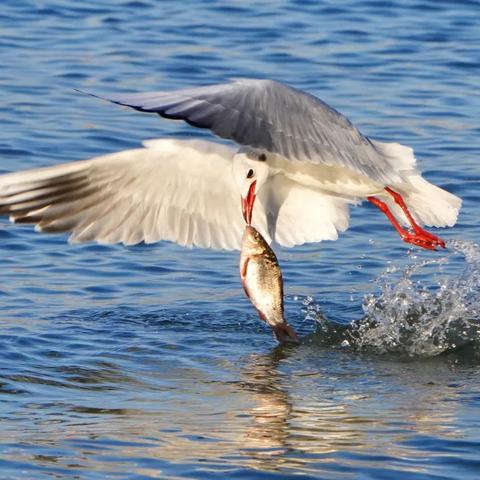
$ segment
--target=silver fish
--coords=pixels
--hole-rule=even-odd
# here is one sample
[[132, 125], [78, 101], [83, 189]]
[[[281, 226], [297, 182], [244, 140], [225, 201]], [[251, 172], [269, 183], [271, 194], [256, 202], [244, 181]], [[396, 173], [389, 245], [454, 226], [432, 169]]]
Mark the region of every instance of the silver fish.
[[273, 251], [262, 236], [254, 227], [247, 225], [243, 234], [240, 262], [240, 275], [243, 287], [250, 300], [258, 312], [260, 319], [266, 322], [272, 329], [278, 341], [282, 343], [298, 343], [298, 337], [295, 331], [286, 321], [284, 317], [283, 290], [283, 283], [282, 274], [276, 257]]

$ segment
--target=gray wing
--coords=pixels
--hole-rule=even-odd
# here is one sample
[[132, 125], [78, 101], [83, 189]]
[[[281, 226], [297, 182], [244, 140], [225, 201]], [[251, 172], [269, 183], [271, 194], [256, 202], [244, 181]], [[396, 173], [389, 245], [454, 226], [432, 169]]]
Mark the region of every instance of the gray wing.
[[144, 112], [151, 112], [170, 119], [183, 120], [196, 127], [207, 128], [219, 136], [236, 142], [241, 145], [262, 149], [295, 161], [305, 161], [317, 164], [338, 165], [350, 168], [375, 180], [385, 183], [390, 183], [399, 178], [397, 173], [369, 139], [358, 131], [347, 118], [314, 96], [272, 80], [241, 79], [230, 83], [174, 91], [116, 95], [100, 98]]

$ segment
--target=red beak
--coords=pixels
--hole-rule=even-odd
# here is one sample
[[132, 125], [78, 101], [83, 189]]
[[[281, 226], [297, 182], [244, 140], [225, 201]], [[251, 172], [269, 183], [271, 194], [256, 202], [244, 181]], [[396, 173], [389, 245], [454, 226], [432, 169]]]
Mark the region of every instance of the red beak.
[[256, 180], [251, 183], [246, 197], [241, 199], [242, 205], [242, 213], [245, 221], [249, 226], [251, 223], [253, 208], [256, 196], [254, 192], [255, 192]]

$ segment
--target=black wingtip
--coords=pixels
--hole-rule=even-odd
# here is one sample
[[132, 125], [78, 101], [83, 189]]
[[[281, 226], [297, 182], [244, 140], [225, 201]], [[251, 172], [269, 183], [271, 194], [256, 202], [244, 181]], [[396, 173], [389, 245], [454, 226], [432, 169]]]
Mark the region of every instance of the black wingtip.
[[89, 92], [74, 88], [73, 90], [79, 93], [98, 99], [111, 103], [121, 106], [127, 107], [139, 111], [144, 112], [148, 112], [148, 110], [146, 110], [140, 106], [124, 102], [124, 101], [114, 99], [105, 97]]
[[104, 97], [102, 97], [93, 93], [82, 90], [77, 88], [73, 88], [74, 91], [82, 94], [85, 95], [102, 100], [114, 103], [118, 103], [114, 101]]

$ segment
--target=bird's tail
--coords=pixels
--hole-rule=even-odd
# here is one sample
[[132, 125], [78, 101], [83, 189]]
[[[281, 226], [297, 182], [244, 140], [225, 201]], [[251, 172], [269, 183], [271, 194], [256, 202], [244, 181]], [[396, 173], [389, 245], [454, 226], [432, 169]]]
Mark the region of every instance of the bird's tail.
[[[456, 222], [462, 202], [460, 198], [432, 184], [423, 178], [416, 169], [416, 161], [413, 149], [398, 143], [385, 143], [377, 141], [372, 141], [377, 150], [405, 180], [390, 186], [396, 191], [401, 194], [410, 211], [418, 223], [428, 226], [440, 227], [453, 226]], [[405, 225], [409, 224], [404, 214], [388, 194], [384, 199], [394, 213]]]
[[[397, 189], [402, 196], [410, 211], [418, 223], [429, 226], [438, 227], [452, 226], [456, 223], [458, 215], [462, 202], [460, 198], [434, 185], [426, 180], [419, 174], [410, 176], [407, 182], [398, 186]], [[400, 210], [395, 206], [396, 213]]]

